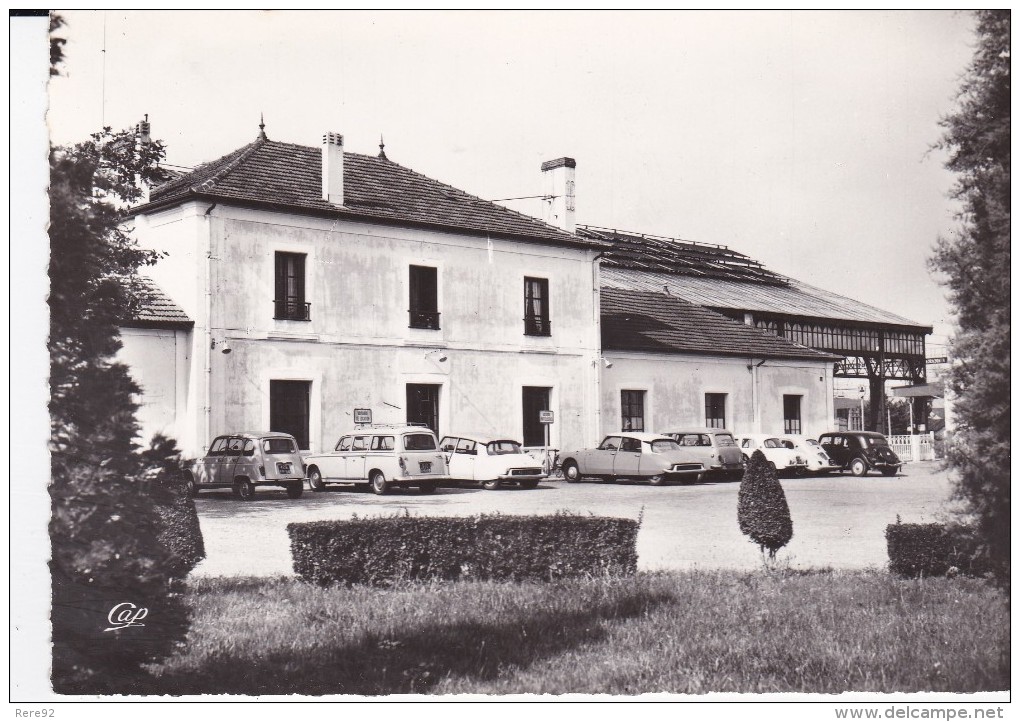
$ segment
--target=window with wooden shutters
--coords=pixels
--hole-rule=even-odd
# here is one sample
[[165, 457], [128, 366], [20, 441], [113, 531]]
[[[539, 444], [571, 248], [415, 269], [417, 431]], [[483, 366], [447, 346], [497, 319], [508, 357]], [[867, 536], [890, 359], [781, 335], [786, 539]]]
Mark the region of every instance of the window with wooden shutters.
[[409, 268], [409, 328], [436, 330], [440, 329], [438, 306], [438, 276], [436, 267], [428, 267], [412, 265]]
[[275, 255], [275, 281], [274, 318], [279, 320], [310, 321], [310, 304], [305, 301], [305, 254], [278, 252]]
[[524, 314], [525, 334], [533, 336], [547, 336], [551, 335], [549, 315], [549, 290], [548, 279], [525, 277], [524, 282]]

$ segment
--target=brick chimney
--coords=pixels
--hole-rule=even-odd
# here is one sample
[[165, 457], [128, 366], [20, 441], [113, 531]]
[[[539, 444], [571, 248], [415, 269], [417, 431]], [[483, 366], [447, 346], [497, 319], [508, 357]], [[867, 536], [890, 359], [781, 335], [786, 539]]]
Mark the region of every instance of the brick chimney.
[[344, 154], [343, 147], [344, 139], [340, 133], [329, 132], [323, 135], [322, 154], [322, 199], [332, 204], [342, 206], [344, 202], [344, 187], [343, 170]]
[[549, 198], [545, 204], [545, 221], [568, 232], [573, 233], [576, 227], [575, 216], [575, 176], [576, 162], [573, 158], [563, 157], [545, 162], [540, 166], [545, 180], [545, 193]]

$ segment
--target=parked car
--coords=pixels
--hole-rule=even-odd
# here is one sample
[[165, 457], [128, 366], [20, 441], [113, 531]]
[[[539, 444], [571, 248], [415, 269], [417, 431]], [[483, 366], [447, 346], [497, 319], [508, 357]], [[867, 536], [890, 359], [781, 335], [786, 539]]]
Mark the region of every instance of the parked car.
[[765, 434], [744, 434], [738, 436], [736, 440], [743, 454], [746, 463], [755, 450], [760, 450], [771, 464], [778, 472], [801, 473], [807, 468], [807, 460], [803, 455], [786, 447], [778, 437]]
[[674, 439], [680, 447], [692, 454], [695, 459], [702, 462], [711, 473], [739, 478], [743, 474], [744, 464], [743, 456], [731, 431], [719, 428], [697, 428], [683, 427], [661, 432], [663, 435]]
[[443, 437], [439, 448], [446, 454], [451, 479], [460, 482], [477, 483], [490, 490], [497, 489], [502, 483], [517, 483], [521, 488], [535, 489], [539, 481], [547, 476], [537, 460], [523, 452], [519, 443], [504, 437], [473, 433], [462, 433]]
[[405, 488], [415, 486], [424, 494], [433, 493], [440, 483], [449, 480], [449, 471], [445, 455], [441, 452], [435, 435], [428, 427], [408, 425], [404, 426], [376, 426], [360, 428], [342, 435], [332, 451], [308, 456], [306, 461], [310, 489], [321, 492], [329, 483], [367, 485], [377, 494], [385, 494], [393, 487]]
[[614, 480], [622, 478], [647, 480], [655, 486], [670, 481], [700, 481], [706, 472], [704, 464], [670, 438], [661, 434], [634, 432], [622, 432], [606, 436], [597, 448], [573, 451], [561, 452], [563, 477], [569, 482], [578, 482], [584, 477], [595, 477]]
[[873, 468], [885, 476], [894, 476], [902, 466], [902, 462], [890, 447], [885, 436], [877, 432], [855, 431], [846, 432], [828, 432], [819, 436], [819, 443], [841, 471], [848, 470], [855, 476], [864, 476]]
[[803, 435], [783, 435], [780, 439], [784, 446], [801, 454], [807, 460], [807, 466], [802, 472], [806, 473], [826, 474], [839, 469], [825, 451], [816, 440]]
[[296, 440], [289, 434], [273, 432], [240, 432], [216, 437], [204, 457], [186, 464], [183, 471], [189, 494], [194, 497], [202, 489], [231, 488], [235, 496], [243, 500], [252, 500], [258, 486], [284, 487], [289, 498], [295, 499], [303, 495], [305, 471]]

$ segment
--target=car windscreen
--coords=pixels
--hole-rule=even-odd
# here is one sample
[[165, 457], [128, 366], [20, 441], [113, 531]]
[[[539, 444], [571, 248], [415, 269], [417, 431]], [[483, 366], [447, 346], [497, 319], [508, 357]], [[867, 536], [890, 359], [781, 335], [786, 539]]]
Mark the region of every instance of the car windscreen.
[[730, 446], [735, 446], [736, 444], [734, 438], [729, 434], [716, 434], [715, 436], [717, 445], [721, 447]]
[[486, 450], [489, 455], [493, 455], [516, 454], [521, 453], [521, 449], [520, 445], [513, 441], [509, 440], [499, 440], [490, 442], [486, 446]]
[[436, 442], [432, 434], [414, 433], [403, 435], [404, 443], [404, 449], [408, 451], [425, 451], [436, 450]]
[[653, 452], [660, 453], [670, 451], [680, 450], [681, 447], [673, 440], [662, 439], [658, 440], [651, 441], [651, 449]]
[[779, 440], [775, 438], [769, 438], [764, 441], [763, 446], [766, 448], [783, 448], [783, 444]]
[[271, 438], [264, 439], [262, 443], [264, 452], [270, 454], [280, 454], [291, 453], [295, 452], [294, 443], [291, 439], [283, 438]]
[[808, 439], [804, 442], [809, 446], [820, 446], [819, 442], [813, 439]]

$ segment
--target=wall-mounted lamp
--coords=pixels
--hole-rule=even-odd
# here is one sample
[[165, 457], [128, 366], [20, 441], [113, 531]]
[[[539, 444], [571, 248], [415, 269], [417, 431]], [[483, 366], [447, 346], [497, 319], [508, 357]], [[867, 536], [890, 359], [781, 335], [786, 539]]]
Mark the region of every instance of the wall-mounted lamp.
[[749, 372], [754, 368], [756, 368], [760, 367], [766, 363], [766, 359], [764, 359], [752, 366], [752, 364], [747, 364], [746, 367]]
[[597, 365], [601, 360], [602, 365], [607, 369], [613, 368], [613, 363], [604, 357], [600, 356], [598, 361], [595, 361], [594, 364]]
[[230, 354], [232, 351], [232, 349], [228, 342], [229, 341], [224, 340], [219, 342], [212, 340], [210, 348], [214, 350], [219, 346], [221, 353], [226, 354]]
[[438, 354], [438, 358], [433, 359], [441, 363], [446, 362], [448, 358], [447, 354], [441, 351], [433, 350], [425, 353], [425, 357], [429, 358]]

